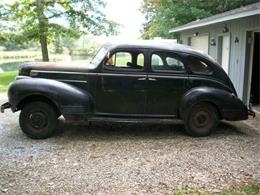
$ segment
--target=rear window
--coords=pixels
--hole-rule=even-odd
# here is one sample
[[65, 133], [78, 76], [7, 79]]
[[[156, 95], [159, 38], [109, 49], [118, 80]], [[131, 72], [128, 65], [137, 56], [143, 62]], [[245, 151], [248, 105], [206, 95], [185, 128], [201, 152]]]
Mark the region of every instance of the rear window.
[[189, 65], [190, 69], [193, 73], [200, 74], [212, 74], [213, 72], [213, 71], [209, 64], [195, 57], [191, 56], [189, 58]]

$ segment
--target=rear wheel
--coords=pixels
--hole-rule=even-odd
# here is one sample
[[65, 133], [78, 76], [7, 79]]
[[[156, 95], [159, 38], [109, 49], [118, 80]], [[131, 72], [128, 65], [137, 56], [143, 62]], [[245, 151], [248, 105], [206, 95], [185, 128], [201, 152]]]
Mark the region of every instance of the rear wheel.
[[56, 109], [52, 106], [47, 103], [38, 101], [37, 102], [33, 102], [25, 105], [22, 109], [19, 118], [20, 126], [23, 132], [28, 136], [35, 139], [44, 139], [50, 137], [53, 133], [56, 128], [58, 120], [57, 113]]
[[210, 135], [213, 131], [215, 131], [219, 122], [219, 118], [218, 113], [214, 106], [210, 104], [206, 103], [200, 103], [195, 105], [190, 109], [186, 115], [184, 122], [185, 124], [185, 128], [188, 134], [195, 137], [201, 137]]

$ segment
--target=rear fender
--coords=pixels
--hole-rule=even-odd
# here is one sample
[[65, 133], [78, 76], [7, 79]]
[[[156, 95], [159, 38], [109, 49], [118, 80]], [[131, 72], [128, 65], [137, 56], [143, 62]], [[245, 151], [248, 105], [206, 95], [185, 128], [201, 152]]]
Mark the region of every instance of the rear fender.
[[28, 99], [33, 102], [33, 97], [42, 97], [46, 98], [56, 105], [60, 112], [66, 119], [73, 120], [85, 118], [92, 114], [94, 109], [94, 102], [92, 96], [86, 91], [66, 83], [60, 82], [55, 80], [36, 78], [32, 78], [26, 79], [17, 80], [10, 85], [8, 93], [9, 101], [12, 111], [16, 111], [21, 109], [21, 103]]
[[192, 106], [201, 102], [207, 102], [215, 106], [219, 113], [220, 117], [220, 118], [228, 120], [243, 120], [248, 118], [248, 115], [247, 108], [244, 104], [235, 94], [225, 90], [211, 87], [197, 87], [190, 90], [186, 93], [184, 95], [182, 98], [180, 105], [180, 110], [179, 110], [181, 118], [184, 119], [187, 113], [188, 113]]

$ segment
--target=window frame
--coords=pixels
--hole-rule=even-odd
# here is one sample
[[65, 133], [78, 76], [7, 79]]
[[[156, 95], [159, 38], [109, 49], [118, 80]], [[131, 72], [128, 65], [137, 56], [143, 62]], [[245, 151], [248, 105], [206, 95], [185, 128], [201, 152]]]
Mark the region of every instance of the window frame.
[[[149, 66], [150, 72], [155, 73], [164, 73], [181, 74], [187, 74], [187, 69], [185, 61], [186, 60], [181, 58], [183, 57], [177, 53], [173, 51], [163, 50], [154, 50], [150, 52], [149, 57]], [[180, 71], [176, 70], [156, 70], [152, 68], [152, 56], [153, 54], [157, 55], [161, 57], [161, 55], [160, 54], [172, 56], [177, 60], [178, 60], [183, 63], [184, 68], [185, 69]], [[165, 63], [163, 59], [162, 58], [163, 63]], [[167, 57], [168, 56], [166, 56], [165, 61]]]

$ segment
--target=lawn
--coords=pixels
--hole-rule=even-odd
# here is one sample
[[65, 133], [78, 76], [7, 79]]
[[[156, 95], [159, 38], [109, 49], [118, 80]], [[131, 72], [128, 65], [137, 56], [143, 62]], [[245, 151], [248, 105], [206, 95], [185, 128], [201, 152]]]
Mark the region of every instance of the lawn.
[[0, 73], [0, 92], [2, 92], [7, 91], [9, 83], [13, 81], [18, 73], [18, 71], [9, 71], [11, 72], [6, 72]]

